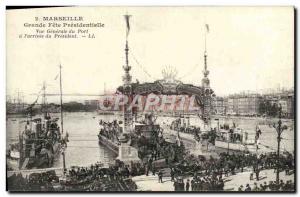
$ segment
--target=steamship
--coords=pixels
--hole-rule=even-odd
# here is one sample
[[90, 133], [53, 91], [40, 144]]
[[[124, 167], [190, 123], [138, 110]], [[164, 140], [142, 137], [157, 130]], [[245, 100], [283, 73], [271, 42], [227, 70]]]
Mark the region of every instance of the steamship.
[[18, 162], [18, 168], [21, 169], [42, 168], [51, 167], [56, 157], [59, 155], [62, 143], [66, 143], [62, 139], [60, 129], [57, 123], [58, 118], [53, 118], [47, 113], [44, 118], [36, 118], [31, 120], [27, 120], [25, 125], [25, 129], [22, 131], [20, 133], [18, 142], [10, 145], [8, 152], [8, 160], [13, 160]]

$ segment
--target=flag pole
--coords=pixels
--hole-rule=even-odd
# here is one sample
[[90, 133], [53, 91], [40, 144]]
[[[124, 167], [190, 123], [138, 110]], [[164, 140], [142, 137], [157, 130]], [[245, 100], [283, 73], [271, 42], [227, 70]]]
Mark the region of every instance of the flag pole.
[[207, 47], [206, 41], [207, 37], [207, 31], [205, 27], [205, 35], [204, 33], [205, 41], [205, 53], [206, 55]]
[[126, 63], [127, 68], [129, 65], [128, 55], [129, 51], [128, 42], [128, 38], [130, 29], [130, 25], [129, 20], [131, 16], [131, 15], [126, 14], [125, 16], [124, 14], [126, 25], [126, 42], [125, 47]]
[[[60, 106], [61, 122], [61, 134], [63, 134], [63, 108], [62, 103], [63, 105], [62, 96], [62, 76], [61, 71], [62, 67], [60, 63], [59, 69], [60, 67], [60, 75], [59, 73], [60, 79]], [[67, 173], [66, 172], [65, 154], [65, 147], [66, 149], [65, 145], [67, 144], [63, 144], [62, 150], [63, 162], [63, 174]]]
[[204, 55], [205, 67], [205, 71], [207, 68], [207, 34], [209, 31], [209, 25], [207, 24], [205, 24], [205, 31], [204, 35], [205, 39], [205, 48]]
[[61, 132], [63, 135], [63, 113], [62, 102], [63, 104], [62, 97], [62, 81], [61, 70], [62, 66], [61, 65], [59, 66], [60, 70], [60, 76], [59, 74], [60, 78], [60, 107], [61, 121]]

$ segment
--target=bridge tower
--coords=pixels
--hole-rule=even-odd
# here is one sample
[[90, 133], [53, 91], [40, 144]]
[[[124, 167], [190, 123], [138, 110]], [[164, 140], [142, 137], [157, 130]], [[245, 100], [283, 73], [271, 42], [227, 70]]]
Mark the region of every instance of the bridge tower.
[[123, 94], [128, 98], [128, 102], [124, 104], [123, 114], [124, 120], [124, 125], [123, 132], [126, 133], [130, 133], [132, 130], [133, 118], [132, 114], [132, 110], [129, 106], [131, 102], [132, 98], [132, 87], [131, 83], [132, 81], [132, 77], [130, 74], [131, 66], [129, 65], [129, 61], [128, 54], [129, 56], [128, 38], [130, 27], [129, 20], [131, 16], [132, 15], [124, 15], [126, 23], [127, 28], [126, 35], [125, 54], [125, 59], [126, 57], [125, 64], [123, 67], [123, 71], [124, 69], [125, 73], [123, 76], [123, 90], [124, 90]]
[[206, 37], [207, 39], [207, 34], [209, 31], [209, 27], [207, 23], [205, 26], [206, 28], [204, 36], [205, 36], [205, 41], [204, 60], [204, 66], [202, 82], [203, 91], [203, 99], [202, 118], [206, 126], [210, 126], [211, 113], [212, 103], [212, 98], [213, 92], [211, 88], [210, 87], [210, 81], [208, 77], [209, 73], [209, 71], [207, 67], [207, 56], [208, 58], [207, 52], [206, 42], [207, 43]]
[[119, 151], [117, 159], [118, 159], [123, 162], [127, 165], [131, 165], [132, 162], [139, 162], [140, 160], [138, 156], [138, 150], [130, 145], [130, 138], [127, 134], [131, 133], [133, 130], [133, 119], [132, 110], [129, 106], [132, 101], [132, 77], [130, 74], [131, 67], [129, 64], [129, 60], [128, 56], [129, 52], [128, 42], [128, 38], [130, 27], [129, 20], [131, 16], [129, 15], [124, 15], [126, 23], [127, 29], [126, 35], [125, 54], [126, 61], [124, 66], [123, 67], [123, 71], [124, 69], [125, 73], [122, 78], [123, 78], [123, 92], [124, 96], [128, 98], [128, 102], [123, 105], [123, 115], [124, 119], [123, 134], [119, 139], [120, 143], [119, 147]]

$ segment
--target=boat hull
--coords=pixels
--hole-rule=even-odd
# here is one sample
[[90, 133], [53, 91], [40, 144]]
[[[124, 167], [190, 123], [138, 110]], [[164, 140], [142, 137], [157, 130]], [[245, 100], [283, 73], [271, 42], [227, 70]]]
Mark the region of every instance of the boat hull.
[[223, 149], [227, 149], [228, 150], [244, 152], [244, 151], [255, 152], [256, 150], [256, 146], [252, 144], [253, 145], [246, 145], [239, 143], [230, 143], [222, 141], [220, 141], [216, 140], [215, 143], [215, 147]]
[[[54, 160], [59, 157], [59, 155], [61, 148], [61, 144], [58, 142], [57, 142], [53, 145], [52, 149], [54, 150], [48, 152], [47, 156], [43, 155], [45, 156], [33, 157], [25, 158], [22, 160], [22, 164], [20, 165], [22, 169], [40, 168], [47, 168], [52, 167]], [[28, 159], [28, 161], [25, 160]]]
[[216, 140], [215, 143], [215, 147], [219, 148], [232, 150], [237, 151], [245, 151], [246, 149], [244, 145], [235, 143], [230, 143], [222, 141], [220, 141]]
[[100, 135], [98, 135], [99, 143], [100, 143], [105, 146], [116, 154], [120, 153], [119, 152], [119, 145], [113, 142], [104, 136]]

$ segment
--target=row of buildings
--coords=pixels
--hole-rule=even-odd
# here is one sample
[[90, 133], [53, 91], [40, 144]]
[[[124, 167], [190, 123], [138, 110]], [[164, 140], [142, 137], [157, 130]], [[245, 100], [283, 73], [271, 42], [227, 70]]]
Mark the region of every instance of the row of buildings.
[[[279, 107], [281, 105], [282, 117], [289, 118], [294, 118], [294, 91], [292, 90], [279, 91], [281, 92], [260, 94], [254, 93], [245, 93], [235, 94], [224, 97], [214, 97], [212, 104], [212, 114], [219, 115], [249, 116], [277, 116], [279, 111]], [[188, 98], [183, 106], [179, 107], [180, 102], [182, 97], [178, 96], [176, 99], [175, 106], [171, 106], [167, 103], [162, 110], [160, 104], [152, 106], [147, 110], [152, 111], [156, 111], [175, 113], [186, 113], [190, 111], [188, 109], [190, 105]], [[84, 104], [93, 108], [101, 111], [99, 108], [99, 102], [107, 97], [105, 97], [98, 100], [86, 100]], [[114, 103], [114, 98], [107, 103], [112, 107], [109, 111], [122, 111], [122, 107], [115, 108]], [[142, 105], [144, 109], [145, 103], [146, 98], [142, 97]]]
[[283, 91], [275, 93], [263, 94], [254, 94], [244, 93], [231, 95], [224, 97], [215, 97], [213, 100], [213, 114], [220, 115], [231, 115], [252, 116], [263, 116], [267, 115], [268, 109], [271, 114], [276, 112], [281, 105], [282, 116], [288, 118], [294, 118], [294, 93], [293, 89], [288, 91]]

